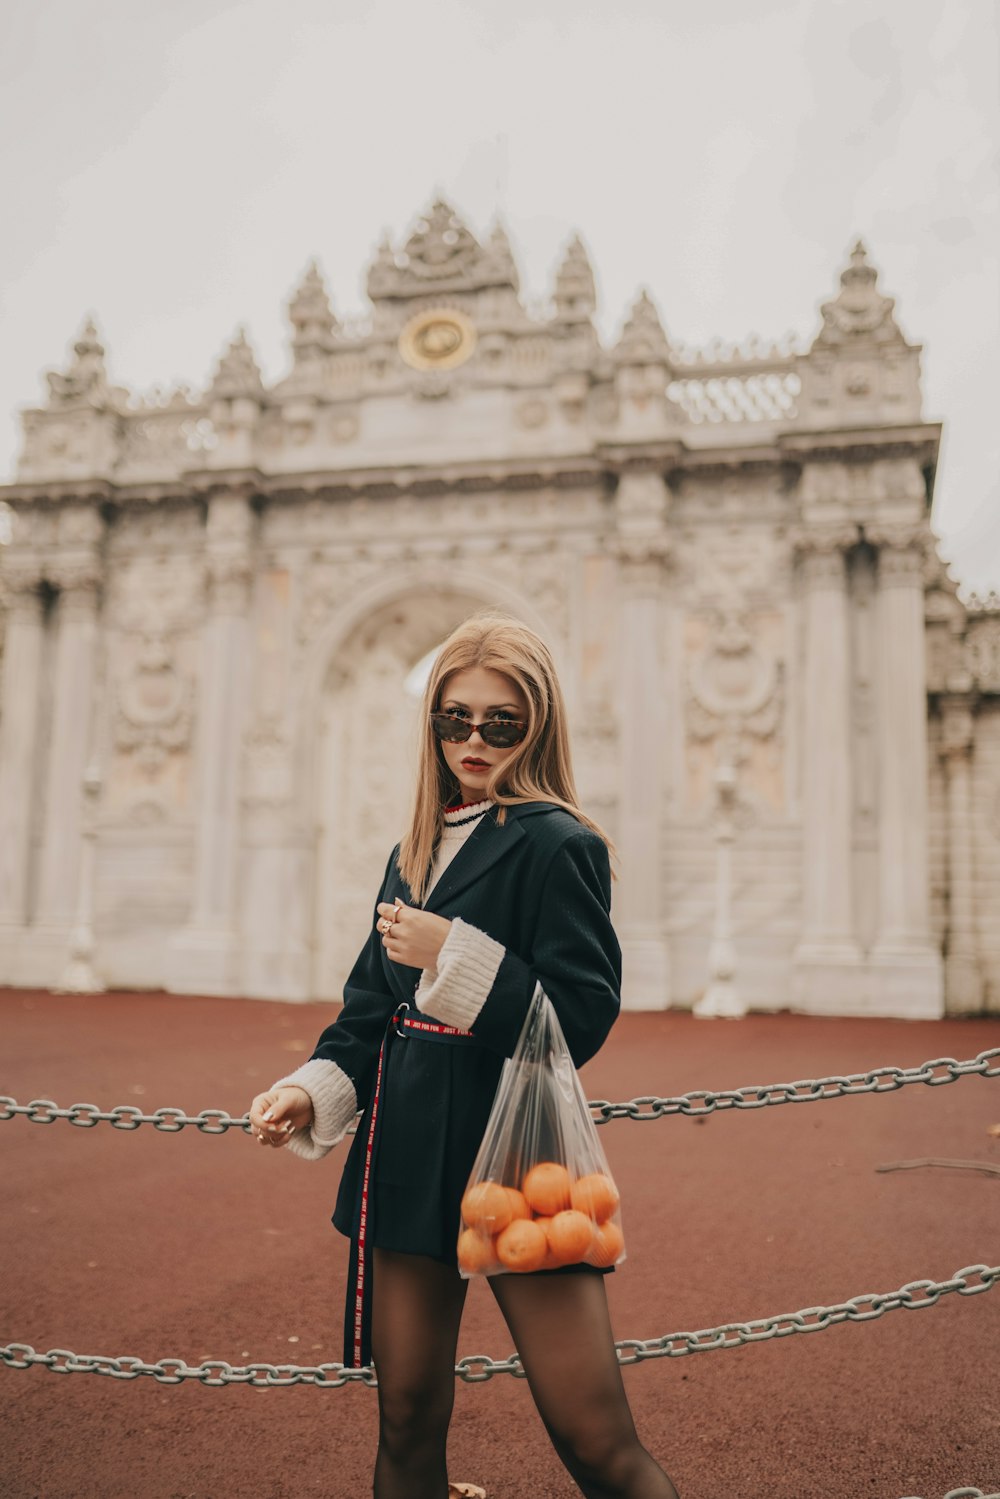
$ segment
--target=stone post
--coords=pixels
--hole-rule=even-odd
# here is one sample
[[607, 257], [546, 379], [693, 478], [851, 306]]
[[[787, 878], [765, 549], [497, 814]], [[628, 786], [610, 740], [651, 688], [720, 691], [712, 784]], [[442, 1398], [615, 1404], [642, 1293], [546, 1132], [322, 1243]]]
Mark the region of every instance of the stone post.
[[206, 555], [208, 609], [205, 621], [196, 736], [197, 776], [195, 846], [191, 916], [188, 925], [173, 939], [170, 988], [180, 992], [238, 993], [240, 983], [240, 943], [237, 929], [242, 739], [247, 691], [247, 671], [250, 642], [248, 613], [252, 565], [251, 547], [253, 516], [246, 494], [224, 490], [211, 497], [207, 522]]
[[98, 611], [101, 568], [97, 556], [54, 563], [47, 568], [49, 579], [59, 590], [56, 606], [52, 685], [51, 729], [46, 770], [36, 921], [38, 946], [58, 962], [57, 973], [62, 971], [77, 910], [84, 828], [82, 788], [90, 752], [98, 638]]
[[[27, 923], [29, 854], [37, 759], [44, 637], [43, 601], [40, 590], [40, 572], [37, 563], [8, 554], [3, 567], [7, 617], [0, 687], [0, 956], [7, 953], [16, 945], [16, 934]], [[5, 956], [0, 980], [17, 980]]]
[[872, 530], [868, 539], [879, 546], [877, 609], [878, 664], [877, 719], [879, 786], [879, 927], [870, 960], [876, 1012], [906, 1018], [938, 1018], [943, 1012], [943, 979], [941, 957], [931, 938], [929, 912], [927, 715], [923, 562], [924, 532], [919, 528]]
[[983, 1009], [983, 977], [979, 958], [976, 927], [971, 762], [974, 733], [973, 700], [968, 694], [951, 694], [942, 698], [942, 737], [941, 748], [946, 784], [948, 911], [945, 963], [945, 1002], [948, 1012], [963, 1014], [975, 1013]]
[[805, 529], [798, 539], [801, 556], [804, 622], [802, 776], [802, 930], [794, 961], [794, 989], [797, 1007], [816, 1013], [856, 1013], [861, 1006], [860, 955], [855, 935], [852, 870], [851, 704], [846, 549], [857, 539], [854, 527], [836, 526]]
[[740, 995], [735, 981], [737, 964], [733, 930], [732, 854], [736, 836], [737, 774], [733, 764], [722, 764], [715, 775], [716, 799], [715, 836], [717, 848], [716, 881], [716, 903], [712, 941], [709, 951], [709, 983], [705, 992], [692, 1008], [696, 1018], [740, 1018], [747, 1014], [747, 1004]]
[[620, 629], [620, 742], [619, 847], [622, 877], [616, 891], [615, 919], [623, 950], [623, 1006], [634, 1010], [669, 1008], [671, 993], [669, 950], [664, 928], [662, 847], [667, 731], [665, 719], [666, 667], [663, 658], [664, 627], [662, 601], [668, 545], [662, 528], [666, 510], [666, 485], [657, 473], [623, 474], [617, 496], [621, 590]]

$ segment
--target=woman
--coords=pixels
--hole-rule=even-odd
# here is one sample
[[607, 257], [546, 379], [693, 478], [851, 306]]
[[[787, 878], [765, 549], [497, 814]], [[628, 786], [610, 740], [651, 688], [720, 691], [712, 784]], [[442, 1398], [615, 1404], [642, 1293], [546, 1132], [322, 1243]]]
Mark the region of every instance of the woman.
[[[378, 1375], [380, 1434], [374, 1484], [375, 1499], [443, 1499], [448, 1491], [444, 1451], [453, 1402], [457, 1335], [467, 1287], [455, 1264], [460, 1199], [484, 1132], [504, 1058], [514, 1050], [537, 980], [551, 998], [577, 1067], [597, 1053], [619, 1012], [620, 951], [611, 923], [608, 840], [577, 806], [562, 697], [550, 654], [541, 639], [514, 619], [486, 613], [462, 624], [443, 645], [427, 683], [415, 805], [410, 828], [388, 861], [368, 941], [346, 983], [343, 1010], [321, 1036], [311, 1059], [253, 1101], [249, 1118], [259, 1142], [316, 1160], [341, 1139], [360, 1108], [365, 1110], [344, 1170], [332, 1222], [353, 1241], [343, 1361], [354, 1368], [373, 1361]], [[492, 1276], [488, 1280], [522, 1360], [536, 1405], [560, 1457], [584, 1494], [595, 1499], [677, 1499], [675, 1487], [637, 1440], [617, 1361], [601, 1271], [576, 1265], [553, 1271]]]

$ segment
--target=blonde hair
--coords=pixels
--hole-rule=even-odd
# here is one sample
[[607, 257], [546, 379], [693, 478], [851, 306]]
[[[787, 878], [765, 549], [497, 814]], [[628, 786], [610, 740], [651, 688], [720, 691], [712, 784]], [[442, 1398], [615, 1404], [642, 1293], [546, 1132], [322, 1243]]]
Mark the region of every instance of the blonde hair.
[[443, 822], [443, 811], [460, 790], [459, 783], [448, 767], [440, 743], [431, 726], [430, 716], [439, 706], [441, 690], [449, 675], [479, 667], [504, 674], [520, 688], [528, 704], [528, 727], [526, 736], [493, 772], [483, 795], [499, 805], [497, 819], [502, 825], [507, 807], [541, 800], [561, 807], [599, 836], [613, 853], [613, 845], [603, 830], [580, 809], [572, 770], [565, 707], [551, 654], [541, 638], [518, 620], [501, 613], [489, 611], [476, 614], [460, 625], [442, 645], [427, 681], [422, 704], [423, 721], [411, 820], [400, 846], [399, 869], [417, 902], [423, 900]]

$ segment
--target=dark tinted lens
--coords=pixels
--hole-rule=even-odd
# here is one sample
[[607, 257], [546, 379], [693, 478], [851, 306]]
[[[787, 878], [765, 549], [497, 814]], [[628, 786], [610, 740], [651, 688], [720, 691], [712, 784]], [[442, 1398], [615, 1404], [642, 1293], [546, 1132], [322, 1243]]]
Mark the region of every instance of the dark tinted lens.
[[444, 713], [432, 713], [431, 718], [432, 728], [439, 738], [448, 742], [459, 743], [464, 742], [471, 737], [471, 726], [468, 722]]
[[519, 742], [524, 738], [526, 731], [526, 724], [519, 721], [491, 720], [480, 726], [480, 733], [485, 743], [490, 747], [501, 748], [511, 747]]

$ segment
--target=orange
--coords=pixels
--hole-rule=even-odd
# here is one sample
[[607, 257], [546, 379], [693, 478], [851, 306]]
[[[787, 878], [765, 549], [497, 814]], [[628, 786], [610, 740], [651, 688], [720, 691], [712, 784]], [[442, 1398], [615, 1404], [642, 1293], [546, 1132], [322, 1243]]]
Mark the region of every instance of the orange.
[[533, 1221], [546, 1232], [547, 1250], [546, 1257], [541, 1268], [546, 1269], [558, 1268], [559, 1263], [553, 1256], [551, 1250], [548, 1246], [548, 1241], [547, 1237], [549, 1225], [552, 1221], [551, 1217], [543, 1216], [536, 1216]]
[[511, 1220], [531, 1219], [531, 1211], [523, 1194], [515, 1188], [505, 1187], [504, 1189], [508, 1197], [511, 1207]]
[[617, 1188], [606, 1174], [598, 1172], [581, 1177], [572, 1185], [571, 1192], [572, 1207], [586, 1214], [597, 1223], [602, 1223], [613, 1215], [619, 1206], [620, 1198]]
[[499, 1234], [496, 1241], [496, 1254], [501, 1264], [512, 1271], [529, 1272], [542, 1268], [548, 1249], [545, 1231], [536, 1223], [528, 1219], [517, 1219]]
[[555, 1213], [547, 1226], [546, 1235], [550, 1252], [557, 1264], [572, 1264], [581, 1261], [591, 1248], [595, 1231], [593, 1223], [585, 1214], [574, 1209], [569, 1209]]
[[482, 1273], [496, 1263], [496, 1255], [493, 1240], [475, 1229], [465, 1228], [459, 1236], [457, 1247], [457, 1256], [459, 1268], [469, 1274]]
[[551, 1162], [542, 1162], [530, 1169], [522, 1182], [522, 1190], [529, 1205], [536, 1214], [550, 1216], [570, 1207], [570, 1175], [563, 1165]]
[[502, 1230], [511, 1222], [513, 1211], [508, 1189], [492, 1181], [482, 1181], [468, 1188], [462, 1199], [461, 1210], [463, 1220], [469, 1228], [482, 1228], [485, 1232], [494, 1234]]
[[597, 1225], [592, 1246], [586, 1257], [586, 1262], [596, 1267], [601, 1268], [615, 1264], [621, 1255], [624, 1248], [623, 1234], [617, 1224], [610, 1220]]

